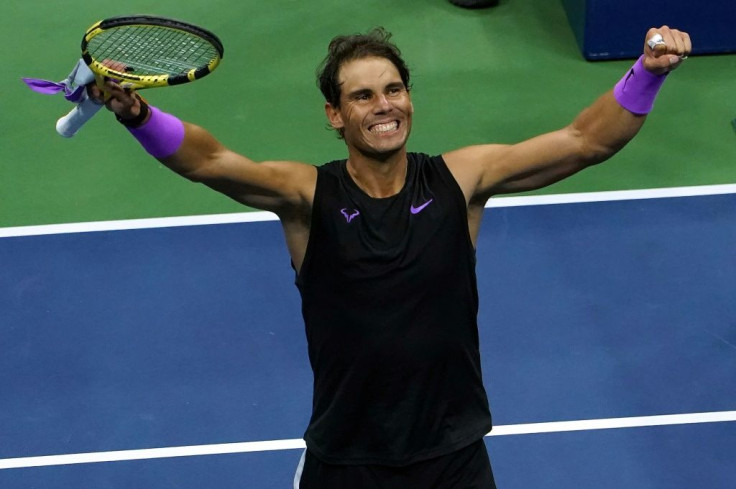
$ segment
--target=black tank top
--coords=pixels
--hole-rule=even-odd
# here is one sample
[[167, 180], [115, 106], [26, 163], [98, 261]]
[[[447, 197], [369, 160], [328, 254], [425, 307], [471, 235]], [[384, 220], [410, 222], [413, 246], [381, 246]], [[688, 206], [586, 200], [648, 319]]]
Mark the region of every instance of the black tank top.
[[490, 412], [481, 376], [477, 323], [478, 300], [475, 271], [475, 254], [468, 231], [466, 206], [462, 191], [441, 157], [409, 153], [406, 183], [397, 195], [387, 198], [371, 198], [357, 186], [347, 172], [345, 159], [319, 166], [309, 241], [305, 257], [296, 282], [302, 297], [309, 356], [314, 375], [313, 413], [304, 438], [309, 449], [324, 462], [342, 464], [376, 464], [400, 466], [453, 452], [483, 437], [491, 428]]

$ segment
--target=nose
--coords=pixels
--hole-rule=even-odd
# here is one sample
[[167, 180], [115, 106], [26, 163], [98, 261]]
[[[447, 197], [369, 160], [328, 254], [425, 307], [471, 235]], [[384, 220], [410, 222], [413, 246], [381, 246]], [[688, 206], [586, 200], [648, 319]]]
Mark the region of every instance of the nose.
[[375, 110], [380, 113], [387, 112], [391, 110], [393, 106], [385, 94], [379, 94], [376, 99]]

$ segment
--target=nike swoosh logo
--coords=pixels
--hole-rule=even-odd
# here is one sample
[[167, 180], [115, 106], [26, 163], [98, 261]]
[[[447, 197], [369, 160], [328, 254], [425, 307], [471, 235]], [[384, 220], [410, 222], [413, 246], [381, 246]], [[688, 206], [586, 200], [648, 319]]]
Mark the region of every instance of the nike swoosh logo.
[[419, 213], [431, 203], [432, 203], [433, 199], [429, 200], [423, 204], [417, 207], [412, 206], [411, 205], [410, 210], [412, 214], [417, 214]]

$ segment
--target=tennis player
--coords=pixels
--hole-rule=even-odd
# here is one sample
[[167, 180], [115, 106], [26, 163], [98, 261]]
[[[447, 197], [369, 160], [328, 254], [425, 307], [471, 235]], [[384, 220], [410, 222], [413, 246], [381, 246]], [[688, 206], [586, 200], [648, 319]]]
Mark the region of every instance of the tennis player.
[[[327, 121], [345, 141], [348, 157], [317, 166], [291, 161], [256, 162], [226, 148], [205, 130], [145, 103], [136, 94], [108, 81], [111, 97], [106, 104], [151, 155], [185, 178], [202, 183], [246, 205], [276, 213], [281, 220], [302, 299], [310, 362], [314, 373], [313, 412], [304, 436], [307, 446], [296, 473], [296, 489], [405, 489], [410, 488], [487, 489], [496, 487], [483, 437], [491, 430], [491, 415], [481, 376], [477, 323], [478, 297], [475, 272], [475, 247], [485, 203], [494, 195], [542, 188], [610, 158], [638, 133], [667, 74], [681, 65], [692, 49], [688, 34], [665, 26], [647, 31], [643, 54], [617, 84], [580, 113], [568, 126], [514, 145], [488, 144], [459, 148], [434, 156], [406, 151], [413, 115], [409, 72], [389, 34], [379, 28], [365, 35], [340, 36], [333, 39], [319, 71], [319, 85], [324, 96]], [[99, 90], [92, 85], [91, 94], [101, 99]]]

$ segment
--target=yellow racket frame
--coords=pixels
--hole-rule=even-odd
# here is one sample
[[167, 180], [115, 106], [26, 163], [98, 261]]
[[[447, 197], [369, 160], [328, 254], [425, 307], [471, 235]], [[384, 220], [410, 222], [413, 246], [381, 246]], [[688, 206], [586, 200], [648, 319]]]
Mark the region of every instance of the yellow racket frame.
[[[163, 17], [145, 16], [128, 16], [126, 17], [116, 17], [99, 21], [88, 28], [82, 40], [82, 58], [89, 67], [97, 76], [98, 85], [106, 78], [117, 80], [123, 88], [139, 89], [170, 86], [190, 82], [206, 76], [218, 67], [223, 56], [224, 50], [221, 42], [214, 34], [200, 27], [180, 21]], [[158, 75], [137, 75], [117, 70], [103, 64], [103, 60], [94, 59], [88, 51], [89, 42], [95, 37], [103, 32], [116, 28], [131, 25], [144, 27], [148, 26], [183, 31], [196, 35], [205, 39], [215, 48], [217, 55], [206, 65], [175, 76], [166, 74]]]

